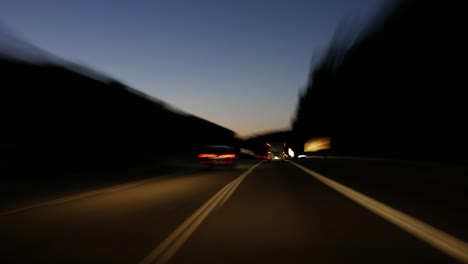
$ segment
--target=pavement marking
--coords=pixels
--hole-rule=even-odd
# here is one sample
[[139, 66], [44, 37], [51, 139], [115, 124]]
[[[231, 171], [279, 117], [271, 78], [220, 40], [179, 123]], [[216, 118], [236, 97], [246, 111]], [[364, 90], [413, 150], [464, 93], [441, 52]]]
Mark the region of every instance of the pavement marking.
[[264, 161], [261, 161], [250, 168], [235, 179], [230, 182], [215, 194], [204, 204], [188, 218], [178, 227], [164, 240], [141, 261], [140, 264], [161, 263], [167, 263], [170, 259], [212, 211], [218, 208], [227, 201], [244, 178], [248, 175], [258, 166]]
[[357, 203], [418, 238], [457, 260], [463, 263], [468, 263], [468, 243], [412, 217], [401, 212], [376, 200], [354, 190], [296, 163], [289, 161], [290, 162], [316, 179]]
[[87, 197], [103, 193], [113, 192], [144, 184], [148, 182], [153, 181], [165, 176], [170, 176], [179, 173], [170, 174], [162, 175], [158, 177], [154, 177], [149, 179], [145, 179], [129, 183], [125, 183], [112, 186], [92, 191], [81, 193], [52, 200], [30, 205], [10, 210], [2, 212], [0, 212], [0, 216], [2, 216], [19, 212], [40, 207], [50, 206]]

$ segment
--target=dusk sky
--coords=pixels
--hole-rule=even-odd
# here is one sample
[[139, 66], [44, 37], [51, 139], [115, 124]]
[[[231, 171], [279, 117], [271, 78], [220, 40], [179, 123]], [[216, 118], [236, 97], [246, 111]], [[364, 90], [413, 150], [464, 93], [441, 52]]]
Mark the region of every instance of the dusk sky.
[[232, 130], [242, 136], [289, 128], [300, 90], [305, 86], [312, 57], [320, 55], [328, 45], [338, 25], [343, 21], [366, 21], [375, 14], [385, 0], [295, 0], [273, 1], [233, 0], [153, 0], [149, 1], [91, 0], [55, 0], [7, 1], [1, 0], [0, 5], [0, 21], [19, 34], [24, 39], [43, 49], [67, 60], [87, 66], [184, 111], [206, 119]]

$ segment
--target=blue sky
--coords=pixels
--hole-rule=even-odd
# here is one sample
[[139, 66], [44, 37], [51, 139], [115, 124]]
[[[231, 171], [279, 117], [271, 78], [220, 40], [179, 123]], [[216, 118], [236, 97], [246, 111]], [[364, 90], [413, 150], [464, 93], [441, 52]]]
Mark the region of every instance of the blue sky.
[[276, 1], [232, 0], [157, 0], [147, 1], [95, 0], [87, 1], [58, 0], [0, 1], [0, 21], [16, 31], [21, 37], [45, 50], [65, 59], [85, 65], [191, 114], [196, 115], [233, 130], [242, 136], [279, 129], [289, 129], [299, 93], [306, 83], [312, 56], [318, 55], [326, 48], [341, 21], [367, 21], [387, 0], [292, 0]]

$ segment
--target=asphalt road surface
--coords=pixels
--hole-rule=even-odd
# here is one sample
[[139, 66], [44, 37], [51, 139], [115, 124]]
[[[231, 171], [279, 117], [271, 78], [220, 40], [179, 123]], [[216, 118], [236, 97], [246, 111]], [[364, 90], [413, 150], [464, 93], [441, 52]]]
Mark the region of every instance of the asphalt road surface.
[[468, 263], [468, 239], [467, 168], [437, 164], [333, 158], [317, 159], [286, 161], [241, 161], [236, 168], [217, 168], [209, 170], [194, 170], [152, 177], [76, 192], [27, 200], [28, 204], [4, 196], [0, 216], [0, 263], [259, 263]]

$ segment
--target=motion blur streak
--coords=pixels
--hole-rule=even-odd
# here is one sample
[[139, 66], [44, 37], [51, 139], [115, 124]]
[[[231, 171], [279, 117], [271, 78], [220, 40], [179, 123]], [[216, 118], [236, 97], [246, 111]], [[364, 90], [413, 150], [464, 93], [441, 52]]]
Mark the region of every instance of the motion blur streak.
[[209, 158], [216, 157], [216, 154], [199, 154], [198, 157], [201, 158]]
[[177, 228], [146, 257], [139, 264], [162, 263], [167, 263], [170, 259], [191, 235], [210, 213], [214, 210], [222, 206], [229, 198], [244, 178], [254, 170], [259, 165], [264, 161], [261, 161], [246, 171], [241, 175], [226, 185], [214, 195], [192, 215]]
[[347, 187], [324, 176], [293, 162], [290, 162], [321, 182], [371, 211], [427, 243], [441, 251], [463, 263], [468, 263], [468, 244], [465, 242], [446, 233], [405, 214], [388, 206]]
[[324, 137], [322, 138], [313, 138], [308, 141], [304, 144], [304, 151], [309, 152], [315, 152], [317, 151], [331, 148], [331, 139], [328, 137]]
[[219, 156], [221, 158], [234, 158], [237, 156], [234, 154], [224, 154]]

